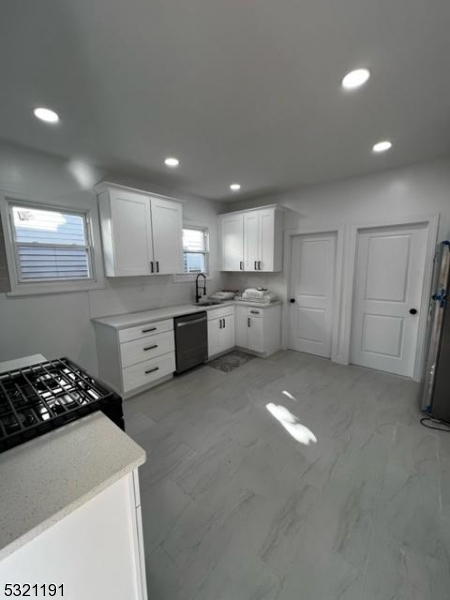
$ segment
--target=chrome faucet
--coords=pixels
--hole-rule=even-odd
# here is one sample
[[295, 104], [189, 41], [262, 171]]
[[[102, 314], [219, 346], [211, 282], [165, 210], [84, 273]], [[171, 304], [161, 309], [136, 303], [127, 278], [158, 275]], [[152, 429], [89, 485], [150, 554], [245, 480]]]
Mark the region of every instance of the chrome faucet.
[[[198, 303], [202, 296], [206, 296], [206, 277], [203, 273], [199, 273], [196, 278], [196, 303]], [[199, 295], [199, 278], [203, 276], [204, 280], [203, 289], [203, 293]]]

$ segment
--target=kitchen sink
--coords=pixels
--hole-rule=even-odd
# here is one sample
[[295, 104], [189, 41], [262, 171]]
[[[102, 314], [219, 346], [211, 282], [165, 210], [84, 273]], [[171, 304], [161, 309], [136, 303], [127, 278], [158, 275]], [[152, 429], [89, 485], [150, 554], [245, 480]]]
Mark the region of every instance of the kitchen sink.
[[202, 302], [193, 304], [193, 306], [199, 307], [206, 306], [220, 305], [222, 303], [219, 301], [205, 301], [207, 302]]

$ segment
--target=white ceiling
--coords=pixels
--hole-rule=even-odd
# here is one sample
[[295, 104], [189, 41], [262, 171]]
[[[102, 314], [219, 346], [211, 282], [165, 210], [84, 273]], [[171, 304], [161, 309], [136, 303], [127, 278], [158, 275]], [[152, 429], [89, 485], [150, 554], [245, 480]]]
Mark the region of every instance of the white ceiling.
[[[207, 197], [238, 199], [227, 187], [234, 181], [242, 183], [242, 195], [338, 179], [430, 159], [450, 152], [450, 0], [210, 0], [43, 0], [28, 2], [1, 0], [0, 47], [0, 138], [70, 158], [81, 157], [110, 169], [134, 173]], [[339, 82], [346, 72], [359, 66], [369, 66], [373, 76], [364, 89], [343, 93]], [[41, 105], [56, 109], [62, 120], [59, 126], [47, 126], [33, 119], [30, 108]], [[371, 145], [384, 138], [392, 139], [395, 147], [385, 155], [372, 155]], [[177, 171], [168, 170], [162, 160], [172, 154], [182, 162]]]

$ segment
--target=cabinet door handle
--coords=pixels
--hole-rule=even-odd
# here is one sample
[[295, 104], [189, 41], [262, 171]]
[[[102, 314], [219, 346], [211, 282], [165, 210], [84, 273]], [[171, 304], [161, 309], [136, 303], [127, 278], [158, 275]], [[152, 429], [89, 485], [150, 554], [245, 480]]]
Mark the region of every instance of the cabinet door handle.
[[151, 271], [151, 273], [154, 273], [154, 264], [152, 260], [150, 263]]
[[154, 367], [156, 368], [150, 369], [145, 371], [145, 374], [149, 374], [158, 370], [159, 370], [159, 367]]
[[156, 344], [148, 347], [144, 347], [143, 350], [146, 351], [148, 351], [156, 348], [159, 346]]
[[157, 330], [157, 327], [153, 327], [151, 328], [142, 330], [142, 334], [143, 333], [151, 332]]
[[258, 270], [261, 270], [261, 266], [262, 262], [260, 261], [258, 261]]
[[257, 261], [254, 261], [254, 270], [257, 270]]
[[160, 272], [159, 265], [159, 261], [156, 261], [156, 268], [158, 274]]
[[249, 317], [247, 321], [248, 327], [251, 327], [251, 318]]
[[244, 269], [244, 265], [243, 261], [240, 261], [240, 270], [243, 270]]
[[219, 329], [222, 329], [222, 319], [220, 319], [219, 322]]
[[227, 320], [223, 319], [223, 328], [226, 328], [226, 321]]
[[250, 313], [253, 314], [259, 315], [260, 313], [259, 311], [255, 310], [250, 310]]

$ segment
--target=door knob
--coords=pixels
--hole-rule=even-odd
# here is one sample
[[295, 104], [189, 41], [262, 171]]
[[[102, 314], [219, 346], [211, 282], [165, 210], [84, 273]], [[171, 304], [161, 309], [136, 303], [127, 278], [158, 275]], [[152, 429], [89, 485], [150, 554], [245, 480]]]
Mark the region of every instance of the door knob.
[[295, 298], [291, 298], [290, 301], [290, 303], [295, 303]]
[[416, 315], [418, 311], [416, 310], [418, 309], [413, 308], [409, 310], [409, 313], [412, 315]]

